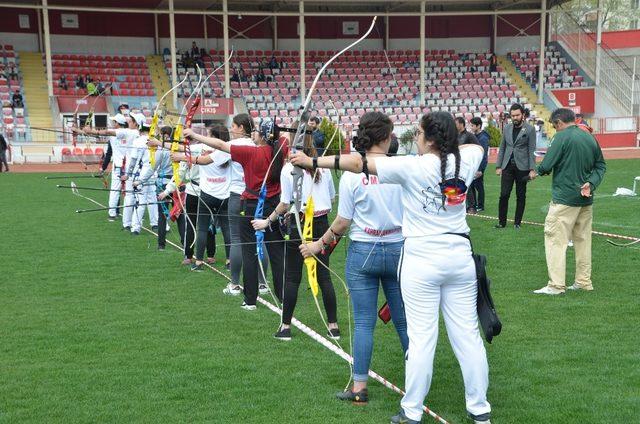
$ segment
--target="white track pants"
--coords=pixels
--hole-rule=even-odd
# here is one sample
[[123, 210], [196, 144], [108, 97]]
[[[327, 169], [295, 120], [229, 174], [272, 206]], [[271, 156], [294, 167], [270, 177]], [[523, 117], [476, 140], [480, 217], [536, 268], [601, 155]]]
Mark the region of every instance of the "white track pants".
[[109, 207], [113, 209], [109, 209], [109, 216], [116, 217], [116, 208], [118, 205], [120, 197], [121, 182], [120, 177], [120, 167], [115, 167], [111, 173], [111, 180], [110, 189], [113, 190], [109, 192]]
[[149, 214], [149, 221], [151, 226], [157, 226], [158, 220], [158, 205], [149, 205], [147, 204], [157, 202], [154, 185], [145, 185], [140, 188], [136, 194], [139, 206], [133, 209], [133, 214], [132, 218], [131, 231], [135, 231], [140, 232], [142, 227], [145, 210], [148, 210]]
[[407, 417], [419, 421], [423, 414], [422, 405], [430, 387], [433, 373], [433, 363], [438, 334], [439, 309], [442, 310], [449, 339], [462, 371], [465, 389], [466, 408], [471, 414], [478, 415], [490, 412], [491, 408], [486, 398], [488, 383], [488, 366], [485, 349], [480, 334], [476, 306], [477, 292], [475, 266], [471, 254], [469, 241], [457, 234], [425, 237], [410, 237], [405, 240], [403, 256], [399, 267], [402, 296], [405, 307], [409, 341], [409, 348], [407, 352], [405, 385], [406, 394], [400, 403]]
[[132, 217], [134, 213], [134, 207], [132, 206], [136, 204], [136, 198], [140, 199], [141, 196], [139, 192], [133, 193], [133, 187], [132, 183], [131, 178], [126, 180], [125, 187], [126, 191], [124, 203], [125, 207], [123, 208], [122, 215], [122, 221], [123, 227], [131, 227], [132, 223]]

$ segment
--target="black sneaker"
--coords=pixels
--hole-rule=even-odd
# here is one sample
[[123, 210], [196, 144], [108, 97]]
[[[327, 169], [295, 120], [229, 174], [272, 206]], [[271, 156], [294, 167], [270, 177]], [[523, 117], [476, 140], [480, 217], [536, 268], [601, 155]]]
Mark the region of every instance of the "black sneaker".
[[340, 330], [337, 328], [333, 328], [328, 330], [327, 335], [330, 338], [334, 340], [340, 340]]
[[507, 226], [502, 224], [501, 224], [497, 224], [493, 227], [496, 229], [503, 229]]
[[165, 251], [165, 246], [158, 246], [158, 251]]
[[490, 419], [490, 413], [487, 413], [479, 415], [474, 415], [470, 413], [468, 413], [469, 418], [473, 420], [475, 424], [491, 424]]
[[138, 231], [132, 231], [131, 234], [133, 236], [139, 236], [140, 234], [140, 232]]
[[191, 266], [191, 271], [196, 272], [200, 272], [204, 271], [204, 268], [203, 263], [199, 264], [193, 263]]
[[393, 424], [418, 424], [421, 422], [419, 421], [413, 420], [408, 418], [405, 414], [403, 410], [400, 410], [398, 414], [392, 417], [391, 418], [390, 423]]
[[131, 226], [127, 226], [123, 227], [123, 230], [126, 231], [131, 231]]
[[484, 207], [479, 207], [475, 210], [478, 212], [483, 212], [485, 210]]
[[522, 227], [521, 226], [520, 224], [514, 224], [514, 229], [518, 230]]
[[365, 389], [355, 393], [350, 389], [336, 394], [336, 398], [340, 400], [350, 401], [356, 405], [364, 405], [368, 403], [368, 391], [365, 387]]
[[243, 301], [242, 305], [241, 303], [241, 308], [242, 308], [249, 311], [254, 311], [257, 309], [256, 305], [250, 305]]
[[158, 230], [158, 226], [156, 225], [151, 227], [152, 231], [157, 232]]
[[291, 329], [282, 327], [278, 330], [278, 332], [274, 334], [274, 338], [279, 339], [277, 340], [290, 341], [291, 339]]

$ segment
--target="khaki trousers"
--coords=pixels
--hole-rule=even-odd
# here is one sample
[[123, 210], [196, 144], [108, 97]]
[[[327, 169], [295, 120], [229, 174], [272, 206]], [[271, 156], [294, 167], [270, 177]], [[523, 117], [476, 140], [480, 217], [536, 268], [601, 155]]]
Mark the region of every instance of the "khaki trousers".
[[573, 240], [576, 260], [575, 281], [576, 286], [588, 290], [592, 289], [591, 274], [592, 212], [592, 205], [581, 207], [568, 206], [551, 202], [544, 226], [546, 259], [549, 278], [548, 286], [565, 291], [566, 251], [569, 239]]

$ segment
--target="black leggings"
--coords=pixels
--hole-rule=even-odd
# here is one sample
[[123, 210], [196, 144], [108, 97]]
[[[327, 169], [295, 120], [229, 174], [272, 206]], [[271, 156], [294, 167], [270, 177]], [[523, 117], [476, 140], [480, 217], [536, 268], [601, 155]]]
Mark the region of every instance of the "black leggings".
[[[213, 232], [214, 236], [214, 250], [213, 254], [215, 255], [215, 222], [220, 213], [224, 214], [223, 218], [227, 219], [227, 199], [219, 199], [201, 191], [198, 207], [196, 227], [197, 231], [195, 255], [196, 260], [200, 261], [204, 261], [204, 252], [209, 238], [208, 234]], [[228, 234], [229, 228], [228, 224], [222, 227], [224, 233], [226, 232], [224, 239], [229, 240]]]
[[[194, 252], [194, 244], [195, 234], [193, 226], [195, 226], [197, 221], [198, 203], [198, 196], [187, 194], [184, 207], [189, 218], [189, 222], [185, 222], [184, 227], [185, 234], [183, 238], [184, 254], [186, 259], [192, 259]], [[206, 246], [207, 256], [213, 258], [215, 255], [216, 250], [215, 241], [215, 227], [213, 231], [209, 231], [206, 238]]]
[[[299, 287], [301, 282], [302, 272], [304, 265], [304, 260], [298, 248], [301, 243], [299, 239], [300, 238], [295, 225], [291, 225], [290, 238], [286, 246], [286, 265], [282, 322], [290, 326], [294, 310], [297, 302]], [[336, 297], [334, 289], [328, 269], [320, 264], [316, 264], [318, 284], [322, 293], [322, 298], [329, 323], [337, 323], [337, 312]], [[313, 239], [317, 240], [326, 232], [329, 227], [327, 214], [319, 217], [314, 218], [313, 225]], [[320, 254], [316, 256], [323, 264], [329, 267], [329, 255], [324, 255]]]
[[[244, 212], [244, 216], [239, 220], [240, 232], [240, 239], [242, 244], [244, 299], [247, 305], [256, 305], [258, 293], [258, 277], [259, 273], [255, 231], [251, 225], [258, 200], [243, 200], [241, 208]], [[278, 300], [282, 301], [283, 274], [284, 244], [284, 238], [277, 225], [272, 225], [273, 230], [267, 228], [264, 235], [265, 243], [264, 247], [268, 253], [272, 274], [275, 293]], [[279, 202], [279, 195], [265, 200], [264, 209], [264, 216], [269, 216]]]

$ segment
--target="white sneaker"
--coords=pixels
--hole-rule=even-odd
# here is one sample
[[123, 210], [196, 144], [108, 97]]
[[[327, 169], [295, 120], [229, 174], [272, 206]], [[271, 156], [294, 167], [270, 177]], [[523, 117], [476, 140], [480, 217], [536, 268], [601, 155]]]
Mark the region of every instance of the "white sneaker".
[[270, 290], [268, 286], [269, 285], [263, 284], [259, 284], [258, 288], [259, 294], [268, 294]]
[[559, 290], [555, 288], [548, 286], [546, 286], [542, 288], [537, 290], [535, 290], [532, 292], [536, 294], [540, 294], [555, 295], [564, 294], [564, 291]]
[[574, 283], [573, 285], [567, 287], [568, 290], [577, 291], [593, 291], [593, 287], [591, 286], [580, 286], [576, 284], [578, 283]]
[[223, 294], [227, 295], [236, 296], [242, 294], [242, 290], [241, 286], [237, 285], [232, 285], [234, 284], [230, 283], [223, 289]]
[[241, 308], [242, 308], [249, 311], [255, 311], [257, 309], [256, 305], [249, 305], [244, 302], [241, 304]]

